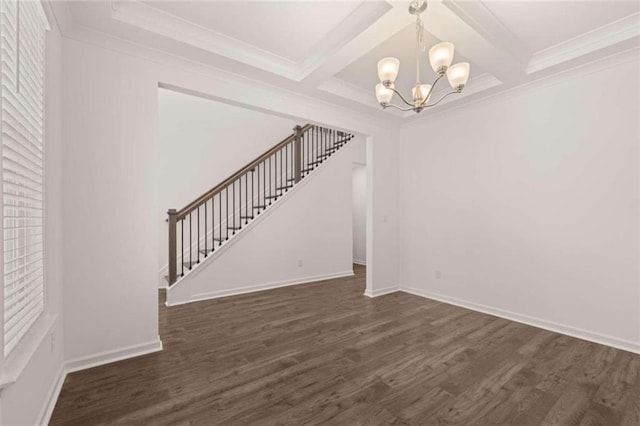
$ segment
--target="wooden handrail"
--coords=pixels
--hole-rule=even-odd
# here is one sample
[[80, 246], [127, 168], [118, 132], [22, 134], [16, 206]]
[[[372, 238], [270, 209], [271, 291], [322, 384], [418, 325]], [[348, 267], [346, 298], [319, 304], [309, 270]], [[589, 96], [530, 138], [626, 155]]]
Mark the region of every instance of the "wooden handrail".
[[[206, 192], [184, 207], [175, 213], [175, 220], [178, 221], [186, 217], [186, 216], [212, 197], [216, 195], [239, 178], [253, 169], [280, 149], [287, 144], [295, 141], [295, 133], [290, 135], [235, 173], [211, 189]], [[314, 126], [310, 124], [307, 124], [301, 128], [303, 134]]]
[[[293, 133], [214, 187], [178, 211], [172, 208], [167, 212], [169, 225], [168, 234], [169, 262], [167, 278], [170, 286], [177, 282], [179, 273], [182, 276], [200, 262], [203, 254], [205, 259], [215, 250], [216, 246], [220, 247], [246, 225], [285, 193], [351, 139], [354, 135], [327, 128], [307, 124], [303, 126], [296, 125]], [[188, 258], [185, 257], [185, 243], [187, 247]], [[271, 164], [273, 159], [274, 165], [273, 175]], [[267, 177], [266, 168], [269, 164], [269, 172]], [[202, 240], [205, 248], [200, 248]], [[216, 204], [218, 208], [217, 215], [215, 210]], [[211, 233], [207, 232], [210, 224]], [[203, 221], [200, 213], [204, 213]]]

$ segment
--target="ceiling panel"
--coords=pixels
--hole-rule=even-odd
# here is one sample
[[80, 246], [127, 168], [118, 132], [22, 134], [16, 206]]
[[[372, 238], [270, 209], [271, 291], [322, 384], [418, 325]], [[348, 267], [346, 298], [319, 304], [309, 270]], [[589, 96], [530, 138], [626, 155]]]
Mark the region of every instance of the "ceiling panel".
[[[411, 96], [411, 89], [415, 86], [416, 44], [415, 24], [411, 24], [339, 72], [336, 77], [340, 79], [369, 91], [374, 95], [374, 87], [379, 81], [377, 74], [377, 62], [384, 57], [392, 56], [400, 59], [400, 70], [395, 84], [397, 89], [406, 96]], [[436, 77], [429, 63], [427, 52], [430, 47], [441, 42], [426, 31], [425, 34], [426, 52], [420, 53], [421, 83], [431, 83]], [[471, 78], [484, 72], [471, 62]], [[470, 62], [467, 58], [456, 52], [453, 62]], [[439, 88], [448, 87], [446, 80], [438, 84]], [[449, 40], [455, 44], [456, 40]]]
[[640, 7], [640, 2], [632, 1], [484, 1], [485, 6], [508, 28], [524, 43], [529, 46], [532, 52], [536, 52], [620, 19], [639, 11]]
[[299, 62], [306, 58], [315, 46], [362, 4], [362, 1], [327, 1], [319, 2], [305, 1], [283, 2], [245, 1], [185, 1], [144, 1], [149, 5], [200, 26], [223, 34], [295, 62]]

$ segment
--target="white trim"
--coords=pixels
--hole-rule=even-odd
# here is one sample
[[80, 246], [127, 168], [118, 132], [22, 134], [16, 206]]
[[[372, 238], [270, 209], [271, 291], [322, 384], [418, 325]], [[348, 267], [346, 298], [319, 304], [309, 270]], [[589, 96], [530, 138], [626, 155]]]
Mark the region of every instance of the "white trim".
[[174, 306], [201, 301], [214, 299], [256, 292], [278, 288], [304, 284], [351, 276], [355, 275], [353, 270], [340, 272], [292, 279], [243, 287], [195, 294], [191, 296], [190, 300], [181, 301], [170, 303], [167, 298], [166, 306]]
[[366, 260], [362, 260], [354, 259], [353, 258], [352, 263], [359, 265], [366, 266]]
[[48, 424], [56, 404], [66, 378], [68, 374], [78, 371], [110, 363], [124, 360], [159, 351], [163, 349], [161, 341], [158, 336], [158, 340], [146, 343], [131, 346], [112, 351], [103, 352], [98, 354], [74, 359], [62, 363], [39, 415], [37, 424], [44, 425]]
[[36, 321], [18, 345], [4, 361], [3, 367], [0, 373], [0, 391], [8, 387], [12, 384], [16, 382], [33, 357], [53, 328], [57, 320], [58, 315], [43, 313]]
[[636, 13], [616, 21], [580, 35], [535, 53], [532, 57], [526, 69], [527, 74], [531, 74], [550, 67], [556, 65], [567, 62], [578, 57], [586, 55], [600, 49], [606, 48], [620, 42], [640, 36], [640, 27], [637, 22], [640, 18], [640, 13]]
[[372, 298], [378, 297], [393, 293], [400, 291], [400, 289], [397, 285], [392, 287], [388, 287], [380, 289], [377, 289], [371, 290], [367, 288], [364, 293], [365, 296]]
[[37, 424], [41, 425], [45, 425], [49, 424], [50, 419], [56, 404], [68, 372], [64, 369], [64, 363], [61, 364], [55, 379], [48, 393], [44, 404], [37, 419]]
[[65, 362], [65, 372], [69, 373], [94, 367], [118, 361], [163, 350], [162, 342], [158, 336], [159, 339], [149, 342], [130, 346], [83, 357], [73, 359]]
[[513, 321], [554, 332], [589, 341], [600, 344], [635, 353], [640, 355], [640, 342], [635, 342], [578, 328], [571, 326], [509, 311], [468, 301], [423, 290], [401, 286], [400, 291], [449, 304], [480, 312]]

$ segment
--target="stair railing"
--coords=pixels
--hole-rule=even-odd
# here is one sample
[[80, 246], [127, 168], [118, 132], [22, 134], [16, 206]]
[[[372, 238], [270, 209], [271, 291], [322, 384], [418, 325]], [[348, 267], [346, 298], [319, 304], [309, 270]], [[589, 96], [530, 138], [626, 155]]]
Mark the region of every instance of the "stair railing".
[[307, 124], [303, 126], [296, 126], [292, 134], [232, 175], [179, 210], [168, 209], [169, 241], [168, 281], [171, 286], [182, 276], [223, 244], [245, 225], [265, 210], [274, 202], [326, 159], [352, 139], [354, 135], [314, 125]]

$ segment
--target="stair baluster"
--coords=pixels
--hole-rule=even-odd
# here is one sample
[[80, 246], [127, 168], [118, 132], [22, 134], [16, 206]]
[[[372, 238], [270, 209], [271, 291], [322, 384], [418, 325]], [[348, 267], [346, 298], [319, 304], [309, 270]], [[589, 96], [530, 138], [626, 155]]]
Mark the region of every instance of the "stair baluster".
[[[180, 277], [185, 276], [185, 265], [189, 271], [201, 263], [201, 258], [207, 258], [208, 254], [215, 251], [217, 241], [219, 247], [287, 192], [296, 184], [351, 139], [353, 135], [308, 124], [304, 126], [295, 126], [294, 133], [233, 175], [180, 210], [171, 209], [167, 211], [169, 231], [168, 245], [169, 251], [168, 276], [169, 286], [175, 284], [178, 279], [177, 265], [180, 265]], [[188, 244], [185, 248], [186, 231], [184, 226], [188, 226]], [[204, 210], [204, 223], [201, 216], [201, 209]], [[197, 221], [194, 227], [193, 221], [194, 215]], [[211, 238], [211, 248], [209, 251], [209, 238]], [[194, 250], [196, 254], [195, 262], [193, 258]], [[209, 212], [212, 218], [209, 224]], [[180, 234], [178, 247], [178, 230]], [[216, 206], [218, 211], [216, 222]]]

